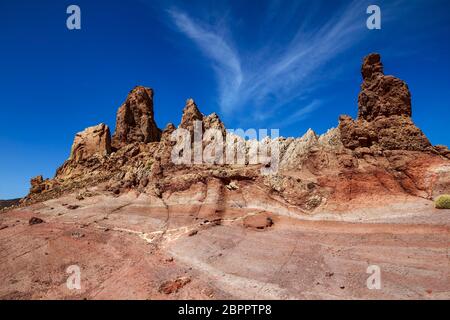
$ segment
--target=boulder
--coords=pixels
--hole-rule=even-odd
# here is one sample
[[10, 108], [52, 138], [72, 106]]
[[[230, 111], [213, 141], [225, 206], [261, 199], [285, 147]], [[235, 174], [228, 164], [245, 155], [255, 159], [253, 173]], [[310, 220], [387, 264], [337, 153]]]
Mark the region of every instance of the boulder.
[[159, 288], [159, 292], [169, 295], [177, 292], [186, 285], [192, 281], [189, 277], [179, 277], [178, 279], [172, 280], [167, 281], [161, 284]]
[[41, 219], [36, 217], [32, 217], [31, 219], [30, 217], [29, 224], [30, 226], [33, 225], [44, 223], [44, 220]]

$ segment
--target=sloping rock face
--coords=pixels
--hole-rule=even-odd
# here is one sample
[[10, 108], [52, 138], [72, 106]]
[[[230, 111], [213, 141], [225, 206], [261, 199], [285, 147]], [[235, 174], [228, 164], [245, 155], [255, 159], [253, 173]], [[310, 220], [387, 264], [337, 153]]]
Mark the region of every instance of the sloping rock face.
[[129, 94], [123, 105], [118, 109], [116, 123], [116, 129], [112, 139], [112, 145], [118, 149], [130, 143], [137, 142], [141, 142], [146, 143], [159, 141], [161, 133], [161, 130], [158, 128], [154, 119], [153, 98], [153, 90], [142, 86], [136, 86]]
[[83, 131], [76, 134], [74, 140], [69, 158], [61, 167], [57, 169], [55, 179], [51, 181], [54, 184], [59, 186], [58, 178], [63, 180], [72, 178], [73, 176], [91, 173], [108, 158], [112, 151], [110, 131], [108, 126], [104, 124], [99, 124], [99, 125], [87, 128]]
[[431, 150], [431, 144], [421, 130], [417, 128], [411, 119], [411, 95], [405, 82], [392, 76], [384, 76], [380, 55], [376, 54], [371, 54], [364, 59], [361, 71], [363, 77], [363, 81], [358, 99], [358, 118], [356, 122], [347, 116], [341, 116], [339, 120], [339, 126], [342, 141], [345, 147], [350, 149], [365, 148], [380, 148], [386, 150], [405, 150], [420, 151]]
[[87, 128], [81, 132], [76, 134], [71, 150], [69, 159], [73, 160], [77, 162], [88, 159], [95, 155], [105, 156], [111, 154], [111, 140], [110, 131], [107, 125], [103, 124], [99, 124], [99, 125]]

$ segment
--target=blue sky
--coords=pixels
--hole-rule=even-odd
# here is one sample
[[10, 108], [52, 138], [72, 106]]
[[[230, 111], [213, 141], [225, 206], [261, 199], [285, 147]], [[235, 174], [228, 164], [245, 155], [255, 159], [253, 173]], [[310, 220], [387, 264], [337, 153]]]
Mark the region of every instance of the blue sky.
[[[356, 115], [362, 57], [371, 52], [381, 52], [386, 72], [407, 81], [412, 93], [413, 119], [434, 144], [450, 144], [448, 121], [450, 117], [449, 41], [450, 25], [450, 2], [446, 0], [400, 1], [277, 0], [119, 1], [5, 0], [0, 2], [0, 151], [0, 199], [19, 197], [27, 194], [30, 177], [40, 174], [50, 178], [68, 156], [74, 135], [85, 128], [103, 122], [114, 130], [116, 111], [131, 88], [137, 85], [149, 86], [155, 89], [155, 118], [161, 129], [169, 122], [179, 123], [186, 98], [193, 97], [203, 113], [217, 112], [228, 128], [279, 128], [282, 136], [300, 136], [310, 127], [319, 134], [336, 125], [339, 114]], [[371, 4], [380, 5], [382, 14], [382, 30], [366, 29], [366, 7]], [[81, 30], [70, 31], [66, 27], [66, 9], [71, 3], [81, 7]]]

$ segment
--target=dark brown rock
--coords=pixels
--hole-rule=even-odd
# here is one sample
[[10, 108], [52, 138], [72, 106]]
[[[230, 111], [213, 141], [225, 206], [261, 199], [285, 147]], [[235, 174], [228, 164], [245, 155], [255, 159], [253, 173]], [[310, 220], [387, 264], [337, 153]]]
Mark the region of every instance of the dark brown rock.
[[341, 116], [339, 126], [341, 134], [341, 140], [345, 147], [352, 149], [364, 147], [370, 147], [376, 145], [385, 150], [401, 150], [422, 151], [430, 149], [431, 145], [429, 141], [420, 129], [416, 127], [410, 118], [400, 116], [380, 117], [371, 122], [359, 119], [355, 121], [349, 117], [345, 116]]
[[32, 225], [44, 223], [44, 220], [41, 219], [36, 217], [32, 217], [29, 221], [29, 225], [31, 226]]
[[375, 77], [381, 75], [383, 75], [384, 71], [383, 65], [381, 61], [381, 56], [377, 53], [373, 53], [368, 55], [364, 58], [363, 63], [361, 69], [361, 73], [364, 81], [369, 81]]
[[146, 143], [159, 141], [161, 134], [161, 130], [158, 128], [154, 119], [153, 100], [153, 90], [142, 86], [136, 86], [129, 94], [123, 105], [118, 109], [116, 123], [116, 130], [112, 139], [112, 143], [115, 148], [119, 148], [129, 143], [138, 142]]
[[405, 82], [393, 76], [385, 76], [383, 73], [383, 67], [379, 54], [374, 53], [365, 57], [362, 67], [361, 72], [364, 80], [362, 84], [358, 99], [358, 119], [362, 119], [370, 121], [380, 116], [388, 117], [394, 115], [411, 117], [411, 94]]
[[261, 230], [271, 227], [274, 223], [271, 217], [266, 214], [259, 214], [257, 215], [249, 216], [244, 219], [243, 221], [244, 227], [249, 228], [251, 228]]
[[189, 232], [188, 236], [191, 236], [189, 237], [196, 235], [198, 232], [198, 230], [191, 230], [193, 231]]
[[377, 146], [385, 150], [402, 150], [423, 151], [431, 149], [431, 144], [421, 130], [417, 128], [411, 119], [411, 95], [405, 82], [392, 76], [384, 76], [383, 67], [379, 54], [371, 54], [364, 59], [362, 67], [363, 82], [358, 100], [358, 118], [355, 122], [350, 116], [340, 116], [339, 127], [342, 142], [345, 147], [350, 149], [363, 148], [369, 148], [373, 146]]
[[174, 280], [167, 281], [161, 284], [160, 288], [159, 289], [160, 292], [168, 295], [169, 294], [175, 293], [177, 292], [186, 285], [192, 281], [189, 277], [181, 277]]

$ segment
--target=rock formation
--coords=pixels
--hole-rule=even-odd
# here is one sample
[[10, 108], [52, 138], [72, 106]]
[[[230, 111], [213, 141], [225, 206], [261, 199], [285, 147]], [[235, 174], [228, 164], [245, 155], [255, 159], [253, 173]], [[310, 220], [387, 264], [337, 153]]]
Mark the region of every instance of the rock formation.
[[153, 90], [142, 86], [136, 86], [129, 94], [126, 100], [118, 110], [117, 115], [115, 132], [112, 139], [112, 145], [117, 149], [127, 144], [135, 142], [141, 142], [146, 143], [159, 141], [161, 133], [161, 130], [158, 128], [154, 119], [153, 100]]
[[[153, 119], [153, 90], [142, 87], [134, 88], [118, 112], [116, 133], [111, 147], [108, 127], [102, 124], [85, 130], [75, 136], [70, 157], [58, 170], [54, 179], [32, 178], [30, 194], [19, 202], [23, 208], [3, 208], [0, 200], [0, 228], [2, 255], [0, 266], [0, 299], [168, 299], [339, 299], [425, 299], [449, 297], [448, 268], [449, 212], [436, 212], [430, 200], [442, 194], [450, 194], [450, 151], [444, 146], [433, 147], [411, 120], [410, 94], [405, 83], [393, 77], [385, 76], [379, 56], [374, 54], [365, 58], [357, 121], [343, 115], [338, 126], [319, 136], [311, 129], [298, 138], [247, 139], [236, 133], [227, 132], [227, 140], [236, 140], [236, 151], [247, 155], [244, 163], [175, 163], [171, 157], [177, 142], [172, 139], [177, 126], [169, 123], [161, 133]], [[188, 99], [179, 127], [192, 132], [194, 120], [200, 121], [201, 130], [217, 129], [225, 135], [225, 127], [217, 114], [203, 115], [193, 100]], [[278, 172], [263, 173], [269, 163], [262, 161], [250, 163], [249, 151], [261, 146], [279, 153]], [[383, 262], [383, 290], [365, 290], [366, 266], [371, 262]], [[67, 267], [75, 263], [84, 269], [82, 290], [67, 290], [60, 280], [65, 281]], [[218, 139], [204, 138], [200, 150], [215, 152]]]
[[30, 193], [39, 193], [44, 190], [43, 183], [44, 185], [44, 180], [42, 175], [40, 175], [35, 177], [30, 180], [31, 187], [30, 189]]
[[339, 129], [344, 146], [350, 149], [365, 148], [380, 148], [386, 150], [408, 150], [423, 151], [431, 149], [431, 144], [421, 130], [417, 128], [411, 119], [411, 95], [405, 82], [392, 76], [384, 75], [381, 59], [378, 54], [370, 54], [364, 60], [361, 71], [363, 80], [358, 100], [358, 118], [356, 122], [347, 116], [341, 116], [339, 120]]
[[104, 156], [111, 154], [111, 141], [110, 132], [108, 126], [104, 124], [99, 124], [99, 125], [87, 128], [83, 131], [76, 134], [71, 150], [69, 159], [78, 162], [88, 159], [95, 155]]
[[379, 54], [369, 54], [364, 60], [361, 68], [361, 72], [363, 79], [358, 99], [358, 119], [363, 119], [369, 121], [373, 120], [380, 116], [388, 117], [393, 116], [402, 116], [411, 117], [412, 113], [411, 108], [411, 96], [407, 84], [403, 81], [395, 77], [384, 75], [384, 69]]
[[[202, 136], [197, 138], [202, 140], [202, 150], [208, 148], [206, 152], [210, 154], [211, 158], [216, 158], [215, 151], [217, 141], [216, 138], [219, 138], [212, 132], [208, 132], [209, 129], [219, 130], [222, 138], [221, 142], [224, 142], [226, 138], [226, 130], [224, 125], [217, 114], [213, 113], [207, 116], [203, 115], [199, 110], [194, 100], [192, 99], [188, 99], [184, 108], [181, 121], [178, 128], [187, 129], [191, 134], [191, 145], [193, 146], [195, 141], [194, 133], [194, 129], [201, 130]], [[195, 158], [192, 151], [192, 161]], [[198, 150], [193, 147], [191, 150]], [[217, 159], [221, 158], [218, 154]], [[197, 128], [195, 126], [197, 121]]]
[[183, 110], [182, 117], [179, 127], [185, 129], [189, 130], [193, 130], [194, 122], [195, 121], [202, 121], [203, 119], [203, 115], [199, 110], [194, 100], [190, 98], [186, 102], [186, 104]]
[[[201, 130], [217, 129], [223, 134], [224, 142], [228, 139], [235, 141], [236, 153], [242, 152], [246, 154], [244, 163], [225, 164], [219, 161], [220, 149], [216, 149], [217, 139], [203, 136], [202, 152], [212, 156], [213, 163], [174, 164], [171, 157], [175, 142], [171, 139], [176, 126], [169, 123], [162, 132], [157, 128], [153, 114], [153, 90], [140, 86], [133, 89], [117, 113], [117, 126], [110, 147], [108, 127], [104, 125], [89, 128], [76, 135], [70, 158], [58, 169], [54, 179], [44, 181], [41, 177], [32, 181], [32, 189], [26, 201], [38, 201], [58, 196], [66, 192], [88, 186], [105, 184], [105, 189], [116, 195], [131, 189], [148, 194], [164, 202], [164, 206], [179, 205], [194, 195], [202, 194], [205, 203], [198, 215], [218, 219], [218, 215], [245, 198], [243, 206], [265, 210], [273, 200], [299, 212], [314, 212], [328, 208], [346, 208], [359, 202], [367, 202], [367, 195], [376, 195], [381, 197], [404, 196], [431, 198], [437, 193], [450, 192], [450, 151], [444, 146], [433, 147], [420, 129], [415, 126], [411, 119], [411, 98], [407, 85], [397, 78], [384, 75], [380, 55], [372, 54], [365, 58], [361, 69], [363, 80], [358, 101], [358, 119], [354, 120], [347, 116], [340, 116], [339, 126], [320, 136], [310, 129], [301, 137], [257, 140], [244, 138], [232, 133], [226, 133], [225, 127], [217, 114], [203, 115], [192, 98], [187, 99], [178, 128], [188, 129], [193, 137], [194, 121], [201, 121]], [[261, 171], [268, 165], [264, 160], [254, 163], [250, 163], [248, 154], [258, 146], [279, 148], [279, 171], [265, 176]], [[242, 198], [231, 200], [230, 192]]]
[[225, 137], [226, 135], [226, 131], [225, 127], [223, 123], [220, 119], [218, 115], [215, 113], [213, 113], [203, 118], [203, 123], [204, 129], [205, 131], [209, 129], [215, 129], [220, 130], [223, 136]]

